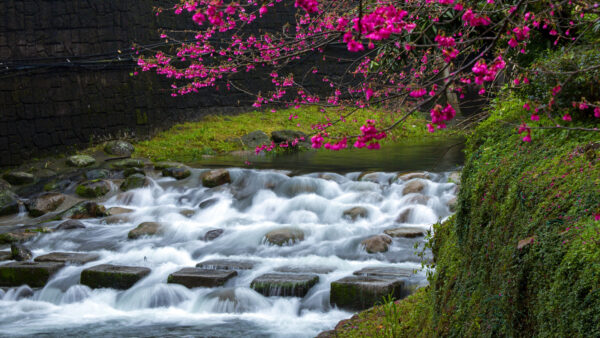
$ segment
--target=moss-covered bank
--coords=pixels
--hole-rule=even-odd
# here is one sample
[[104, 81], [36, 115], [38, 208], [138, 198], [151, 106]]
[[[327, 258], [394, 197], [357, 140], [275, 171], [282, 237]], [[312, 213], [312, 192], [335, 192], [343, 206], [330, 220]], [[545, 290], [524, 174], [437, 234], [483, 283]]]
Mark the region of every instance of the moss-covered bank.
[[[403, 336], [600, 336], [600, 221], [595, 221], [595, 214], [600, 213], [600, 134], [596, 132], [566, 131], [558, 129], [534, 130], [532, 143], [523, 143], [512, 123], [520, 123], [523, 101], [512, 96], [498, 100], [489, 119], [478, 127], [468, 141], [466, 165], [463, 170], [457, 213], [449, 221], [435, 226], [435, 236], [430, 243], [435, 256], [435, 272], [430, 278], [430, 286], [395, 306], [396, 320], [385, 326], [385, 308], [374, 309], [338, 326], [337, 336], [392, 335]], [[578, 124], [598, 128], [598, 121], [588, 119]]]

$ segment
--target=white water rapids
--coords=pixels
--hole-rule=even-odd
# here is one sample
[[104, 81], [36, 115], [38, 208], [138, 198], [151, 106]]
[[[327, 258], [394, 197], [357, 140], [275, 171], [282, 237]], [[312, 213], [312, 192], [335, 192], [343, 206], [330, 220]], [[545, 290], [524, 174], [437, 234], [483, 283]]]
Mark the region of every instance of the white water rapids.
[[[204, 170], [194, 168], [190, 177], [179, 182], [171, 178], [153, 177], [151, 186], [122, 193], [115, 189], [103, 204], [107, 207], [133, 208], [133, 213], [105, 218], [81, 220], [88, 228], [46, 234], [27, 244], [36, 256], [58, 251], [98, 253], [101, 259], [82, 266], [69, 265], [59, 271], [43, 289], [31, 290], [26, 286], [0, 291], [0, 335], [91, 336], [277, 336], [312, 337], [324, 330], [332, 329], [338, 321], [350, 317], [351, 313], [329, 306], [329, 284], [367, 266], [390, 266], [420, 270], [420, 258], [415, 255], [414, 243], [423, 243], [424, 238], [395, 238], [388, 252], [369, 255], [359, 242], [373, 235], [382, 234], [384, 230], [407, 225], [429, 229], [432, 224], [449, 216], [448, 201], [455, 196], [456, 185], [448, 182], [448, 173], [429, 174], [431, 179], [423, 180], [425, 199], [402, 193], [407, 181], [397, 179], [397, 173], [374, 173], [358, 181], [359, 174], [315, 173], [291, 177], [280, 171], [241, 169], [229, 169], [233, 183], [210, 189], [202, 186], [199, 176]], [[332, 268], [333, 272], [319, 275], [321, 281], [304, 297], [265, 297], [249, 288], [252, 279], [281, 267], [297, 267], [314, 266]], [[221, 288], [187, 288], [177, 284], [166, 284], [168, 275], [185, 267], [193, 267], [205, 259], [252, 260], [258, 262], [252, 270], [243, 271]], [[81, 270], [99, 264], [110, 264], [149, 267], [153, 272], [129, 290], [91, 289], [78, 283]], [[265, 233], [283, 227], [293, 227], [304, 231], [304, 241], [288, 246], [269, 245], [264, 239]], [[167, 227], [162, 235], [129, 240], [128, 233], [141, 222], [162, 222]], [[357, 206], [367, 208], [368, 216], [354, 221], [343, 216], [344, 211]], [[223, 234], [211, 242], [202, 239], [206, 232], [223, 228]], [[407, 207], [413, 210], [403, 224], [395, 221]], [[417, 272], [417, 282], [425, 283], [425, 272]], [[203, 208], [198, 205], [210, 199], [217, 201]], [[194, 210], [193, 215], [183, 216], [182, 210]]]

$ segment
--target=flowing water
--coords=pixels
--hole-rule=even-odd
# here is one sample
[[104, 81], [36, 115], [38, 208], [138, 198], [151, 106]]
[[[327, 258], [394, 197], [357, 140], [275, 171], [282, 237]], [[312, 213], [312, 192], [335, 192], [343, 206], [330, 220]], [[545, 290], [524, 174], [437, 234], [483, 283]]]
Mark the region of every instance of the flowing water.
[[[423, 243], [424, 238], [395, 238], [388, 252], [369, 255], [359, 242], [372, 235], [381, 234], [386, 229], [407, 225], [429, 229], [432, 224], [451, 215], [447, 204], [456, 194], [456, 185], [448, 182], [448, 172], [431, 173], [428, 179], [417, 179], [426, 185], [420, 194], [402, 194], [407, 181], [399, 180], [395, 171], [379, 172], [359, 179], [359, 173], [310, 172], [290, 177], [289, 172], [280, 170], [229, 168], [232, 184], [210, 189], [202, 186], [199, 176], [205, 169], [194, 169], [190, 177], [181, 181], [153, 175], [151, 186], [123, 193], [114, 190], [103, 204], [107, 207], [121, 207], [133, 209], [132, 213], [106, 219], [85, 219], [86, 229], [56, 232], [42, 236], [27, 244], [36, 256], [57, 251], [98, 253], [101, 259], [81, 266], [69, 265], [59, 271], [43, 289], [31, 289], [26, 286], [0, 291], [0, 335], [34, 335], [64, 337], [99, 336], [163, 337], [170, 336], [264, 337], [271, 336], [309, 337], [334, 327], [337, 322], [352, 315], [329, 305], [330, 283], [367, 266], [390, 266], [418, 269], [422, 266], [414, 248], [415, 243]], [[181, 285], [165, 283], [169, 274], [208, 259], [250, 260], [257, 262], [252, 269], [242, 271], [223, 287], [189, 289]], [[323, 267], [319, 283], [304, 297], [265, 297], [250, 288], [252, 279], [280, 268], [308, 267]], [[78, 283], [81, 270], [103, 263], [149, 267], [153, 272], [129, 290], [91, 289]], [[269, 245], [264, 239], [266, 232], [283, 227], [292, 227], [305, 233], [304, 240], [293, 245], [283, 246]], [[160, 222], [167, 226], [161, 235], [128, 241], [128, 232], [140, 223], [149, 221]], [[342, 213], [356, 205], [367, 209], [367, 216], [353, 221]], [[213, 241], [203, 241], [205, 232], [222, 228], [224, 233]], [[425, 284], [425, 274], [422, 270], [413, 277], [413, 283]], [[398, 215], [408, 208], [414, 210], [399, 224]]]

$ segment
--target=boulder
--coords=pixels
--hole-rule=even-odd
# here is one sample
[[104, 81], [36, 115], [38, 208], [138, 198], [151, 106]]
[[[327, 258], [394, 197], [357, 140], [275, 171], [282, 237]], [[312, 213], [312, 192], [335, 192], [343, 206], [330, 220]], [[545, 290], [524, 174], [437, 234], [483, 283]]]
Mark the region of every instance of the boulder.
[[0, 189], [0, 216], [15, 214], [19, 212], [19, 206], [17, 196], [11, 191], [7, 189]]
[[105, 207], [94, 202], [88, 201], [83, 201], [79, 203], [59, 214], [59, 217], [65, 219], [65, 218], [78, 219], [92, 218], [108, 216]]
[[0, 261], [2, 261], [13, 260], [11, 251], [0, 251]]
[[388, 229], [384, 231], [385, 234], [391, 237], [397, 237], [412, 238], [425, 236], [425, 230], [421, 228], [413, 227], [397, 227], [399, 228]]
[[412, 180], [408, 182], [407, 182], [402, 191], [403, 195], [405, 195], [413, 193], [418, 193], [422, 192], [425, 188], [425, 186], [426, 186], [424, 182], [420, 180]]
[[308, 140], [308, 138], [306, 134], [302, 132], [293, 130], [278, 130], [271, 133], [271, 139], [276, 143], [287, 142], [291, 144], [296, 138], [300, 142], [304, 142]]
[[270, 144], [270, 139], [268, 135], [262, 131], [261, 130], [257, 130], [242, 136], [241, 139], [242, 142], [245, 147], [250, 149], [254, 149], [259, 146], [265, 144]]
[[404, 281], [387, 278], [381, 278], [362, 276], [349, 276], [331, 283], [330, 298], [330, 303], [339, 308], [354, 311], [359, 311], [369, 308], [382, 301], [383, 298], [389, 295], [396, 299], [400, 299], [406, 296], [404, 288]]
[[416, 204], [427, 205], [430, 199], [430, 197], [422, 194], [416, 194], [406, 199], [406, 203], [411, 204]]
[[361, 181], [370, 182], [378, 184], [389, 184], [390, 182], [390, 177], [378, 172], [364, 172], [359, 175], [358, 180]]
[[103, 264], [82, 270], [80, 278], [80, 283], [94, 289], [97, 288], [109, 288], [125, 290], [131, 287], [140, 280], [150, 274], [151, 269], [144, 267], [120, 266], [107, 264]]
[[101, 257], [97, 254], [91, 253], [78, 253], [58, 252], [54, 252], [48, 254], [36, 257], [33, 261], [40, 262], [58, 262], [66, 264], [81, 265], [97, 260]]
[[379, 253], [388, 251], [389, 246], [392, 242], [392, 238], [386, 235], [378, 235], [371, 237], [362, 241], [360, 244], [364, 246], [367, 253]]
[[13, 171], [15, 172], [10, 172], [3, 175], [4, 180], [13, 185], [19, 185], [30, 184], [35, 182], [35, 176], [29, 173], [18, 171]]
[[222, 286], [229, 280], [237, 275], [237, 272], [233, 270], [220, 270], [196, 268], [185, 268], [169, 275], [167, 282], [170, 283], [180, 284], [189, 288], [202, 287], [217, 287]]
[[27, 285], [31, 287], [43, 287], [54, 274], [63, 267], [63, 263], [51, 262], [13, 262], [0, 266], [0, 286], [17, 287], [15, 286]]
[[111, 216], [121, 215], [131, 213], [135, 210], [132, 209], [119, 207], [112, 207], [107, 210], [107, 214]]
[[27, 248], [21, 244], [16, 243], [12, 243], [11, 246], [11, 254], [13, 259], [17, 261], [28, 261], [32, 259], [33, 255], [31, 251]]
[[110, 141], [105, 144], [104, 150], [107, 154], [121, 156], [131, 156], [135, 149], [132, 144], [128, 142], [120, 140], [116, 140], [114, 141]]
[[92, 180], [107, 179], [110, 177], [110, 173], [108, 170], [104, 169], [95, 169], [87, 171], [84, 175], [84, 177], [88, 180]]
[[411, 216], [413, 212], [413, 208], [407, 208], [400, 213], [396, 219], [396, 222], [399, 223], [409, 223], [410, 219]]
[[65, 195], [60, 193], [54, 192], [44, 193], [30, 200], [26, 205], [30, 216], [34, 217], [38, 217], [43, 215], [49, 212], [55, 211], [64, 201], [66, 197]]
[[199, 209], [205, 209], [210, 207], [214, 205], [219, 202], [219, 199], [217, 198], [210, 198], [212, 199], [208, 199], [201, 202], [198, 206]]
[[68, 179], [64, 179], [62, 180], [52, 180], [43, 186], [43, 190], [48, 192], [51, 191], [63, 191], [67, 189], [72, 183], [72, 181]]
[[314, 274], [327, 274], [335, 271], [335, 268], [328, 267], [324, 266], [285, 266], [274, 269], [277, 272], [303, 274], [309, 273]]
[[429, 179], [432, 177], [431, 174], [424, 172], [412, 172], [414, 173], [410, 173], [398, 174], [397, 178], [398, 180], [407, 181], [414, 179]]
[[457, 203], [457, 197], [453, 197], [447, 202], [447, 206], [448, 206], [450, 212], [454, 212], [456, 211]]
[[128, 177], [135, 174], [139, 174], [145, 176], [147, 176], [146, 175], [145, 171], [141, 168], [131, 167], [133, 168], [128, 168], [123, 171], [123, 175], [124, 177]]
[[250, 287], [256, 291], [266, 296], [297, 297], [303, 297], [308, 293], [311, 288], [319, 282], [319, 276], [315, 274], [298, 274], [276, 273], [268, 273], [260, 276], [253, 280]]
[[96, 163], [96, 159], [88, 155], [74, 155], [69, 157], [66, 161], [66, 162], [69, 166], [78, 167], [85, 167], [90, 166]]
[[342, 216], [350, 219], [354, 221], [359, 218], [366, 218], [368, 215], [368, 211], [366, 208], [362, 207], [354, 207], [352, 208], [344, 211]]
[[117, 161], [113, 163], [111, 163], [110, 167], [116, 169], [138, 168], [142, 168], [147, 164], [141, 159], [135, 159], [129, 158], [131, 159], [125, 159]]
[[388, 279], [405, 279], [410, 277], [414, 274], [413, 270], [404, 268], [389, 266], [377, 266], [373, 267], [366, 267], [360, 270], [354, 272], [353, 275], [359, 276], [379, 278]]
[[144, 187], [148, 186], [150, 182], [149, 181], [146, 177], [145, 175], [135, 173], [127, 177], [121, 185], [119, 190], [126, 191]]
[[219, 237], [224, 233], [224, 229], [214, 229], [216, 230], [211, 230], [206, 233], [203, 237], [203, 240], [206, 241], [210, 241], [214, 240]]
[[302, 230], [294, 228], [281, 228], [268, 232], [265, 236], [265, 240], [269, 243], [275, 245], [281, 246], [288, 245], [292, 245], [296, 243], [304, 240], [304, 233]]
[[242, 260], [213, 259], [215, 260], [209, 260], [198, 263], [196, 266], [197, 267], [205, 269], [220, 270], [233, 270], [237, 271], [244, 270], [252, 270], [257, 262], [252, 261]]
[[166, 177], [172, 177], [178, 180], [181, 180], [186, 178], [190, 176], [191, 172], [189, 168], [185, 167], [169, 167], [162, 170], [162, 175]]
[[96, 198], [104, 195], [108, 193], [111, 189], [111, 185], [109, 181], [103, 180], [94, 180], [92, 181], [86, 181], [76, 187], [76, 193], [80, 196], [88, 198]]
[[70, 219], [63, 222], [55, 228], [57, 229], [55, 230], [68, 230], [81, 229], [85, 229], [86, 227], [83, 223], [77, 220], [71, 219]]
[[137, 239], [143, 236], [151, 236], [161, 234], [163, 230], [162, 228], [162, 224], [155, 222], [145, 222], [138, 225], [135, 229], [131, 230], [128, 234], [128, 239]]
[[222, 185], [227, 183], [231, 183], [231, 180], [229, 171], [225, 169], [219, 169], [215, 170], [212, 170], [202, 173], [201, 177], [203, 185], [210, 188]]
[[0, 244], [8, 244], [25, 242], [37, 236], [39, 234], [35, 232], [16, 231], [15, 232], [11, 232], [5, 233], [0, 234]]

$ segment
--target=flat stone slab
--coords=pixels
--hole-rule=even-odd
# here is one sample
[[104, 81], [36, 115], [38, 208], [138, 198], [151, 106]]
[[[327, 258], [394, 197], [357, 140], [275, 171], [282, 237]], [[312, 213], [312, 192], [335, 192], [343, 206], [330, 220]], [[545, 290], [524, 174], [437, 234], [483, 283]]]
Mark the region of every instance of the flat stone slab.
[[54, 252], [48, 254], [36, 257], [33, 261], [40, 262], [59, 262], [67, 264], [82, 265], [99, 259], [100, 257], [99, 255], [91, 253], [78, 253], [58, 252]]
[[121, 266], [106, 264], [102, 264], [83, 270], [81, 274], [80, 283], [88, 286], [91, 288], [102, 288], [127, 289], [131, 287], [140, 280], [150, 274], [151, 269], [143, 267]]
[[392, 237], [399, 237], [412, 238], [425, 236], [425, 230], [421, 228], [413, 227], [400, 227], [398, 228], [388, 229], [384, 231], [385, 234]]
[[322, 266], [284, 266], [274, 269], [278, 272], [289, 273], [306, 273], [323, 274], [327, 274], [336, 270], [330, 267]]
[[43, 287], [54, 274], [64, 266], [62, 263], [54, 262], [13, 262], [0, 266], [0, 286], [7, 286], [12, 287], [24, 285], [28, 285], [31, 287]]
[[409, 277], [413, 275], [413, 271], [410, 269], [401, 268], [397, 267], [366, 267], [362, 269], [354, 272], [353, 274], [357, 276], [373, 277], [377, 278], [404, 279]]
[[268, 273], [260, 276], [253, 280], [250, 287], [256, 291], [266, 296], [300, 297], [304, 297], [313, 286], [317, 284], [319, 280], [319, 276], [315, 274], [298, 274], [276, 273]]
[[352, 310], [354, 311], [367, 309], [382, 301], [384, 297], [391, 294], [392, 298], [399, 299], [404, 298], [407, 294], [404, 287], [405, 283], [401, 280], [387, 278], [360, 276], [349, 276], [331, 283], [330, 299], [330, 303], [338, 308]]
[[237, 271], [231, 270], [220, 270], [196, 268], [184, 268], [170, 275], [169, 276], [167, 282], [170, 283], [180, 284], [189, 288], [202, 287], [215, 287], [222, 286], [230, 279], [238, 275]]
[[237, 260], [217, 259], [209, 260], [198, 263], [196, 267], [213, 270], [233, 270], [237, 271], [242, 270], [250, 270], [254, 268], [256, 262], [252, 261]]

